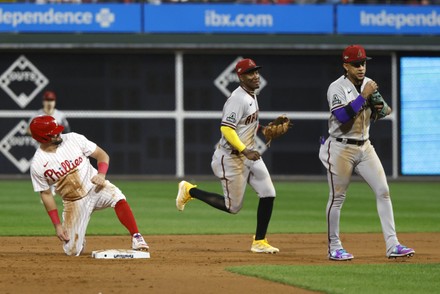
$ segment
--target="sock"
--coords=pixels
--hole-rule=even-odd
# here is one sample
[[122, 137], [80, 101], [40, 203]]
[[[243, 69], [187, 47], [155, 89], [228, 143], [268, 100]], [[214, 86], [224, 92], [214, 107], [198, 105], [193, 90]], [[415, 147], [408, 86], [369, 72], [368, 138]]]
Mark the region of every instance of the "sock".
[[265, 238], [267, 231], [268, 226], [270, 221], [273, 208], [273, 205], [275, 197], [267, 197], [265, 198], [260, 198], [257, 213], [257, 225], [255, 237], [255, 240], [261, 240], [265, 239]]
[[193, 188], [189, 190], [191, 197], [198, 199], [212, 206], [213, 207], [226, 212], [229, 212], [225, 204], [225, 199], [223, 195], [218, 194], [204, 191], [197, 188]]
[[119, 220], [127, 229], [130, 233], [132, 237], [134, 234], [139, 232], [138, 229], [134, 216], [130, 207], [126, 200], [125, 201], [124, 199], [117, 202], [114, 209]]

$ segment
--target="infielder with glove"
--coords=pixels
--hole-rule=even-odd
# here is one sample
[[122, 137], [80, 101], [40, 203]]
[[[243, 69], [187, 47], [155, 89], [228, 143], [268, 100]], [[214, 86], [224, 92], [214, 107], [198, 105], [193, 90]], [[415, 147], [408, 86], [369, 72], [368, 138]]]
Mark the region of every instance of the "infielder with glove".
[[[279, 249], [270, 245], [266, 238], [267, 229], [271, 218], [276, 192], [269, 173], [263, 160], [258, 151], [254, 150], [255, 146], [255, 138], [259, 125], [258, 114], [259, 110], [257, 98], [255, 92], [260, 86], [259, 66], [251, 59], [243, 59], [237, 63], [235, 69], [240, 81], [240, 85], [227, 100], [224, 106], [220, 130], [222, 134], [220, 142], [213, 155], [211, 166], [215, 175], [221, 180], [223, 195], [204, 191], [185, 181], [180, 181], [176, 202], [177, 209], [183, 211], [186, 204], [194, 198], [198, 199], [220, 210], [234, 214], [238, 213], [242, 207], [245, 190], [248, 181], [259, 197], [259, 202], [257, 214], [257, 228], [251, 247], [251, 252], [264, 253], [278, 253]], [[279, 136], [274, 125], [266, 130], [266, 134], [273, 133], [273, 137]], [[280, 129], [284, 129], [281, 125]]]
[[[61, 134], [64, 128], [51, 116], [36, 116], [30, 123], [30, 130], [33, 138], [41, 144], [36, 151], [32, 161], [30, 170], [33, 187], [35, 192], [39, 192], [42, 200], [55, 228], [57, 236], [63, 243], [64, 252], [68, 255], [78, 256], [84, 250], [86, 229], [93, 211], [109, 207], [113, 207], [120, 222], [125, 226], [132, 236], [132, 249], [148, 251], [149, 247], [139, 232], [135, 219], [126, 198], [118, 188], [105, 179], [109, 164], [109, 157], [105, 151], [82, 135], [75, 133]], [[62, 216], [64, 223], [60, 222], [56, 203], [51, 193], [50, 186], [56, 183], [56, 192], [62, 196], [64, 209]], [[96, 159], [98, 171], [90, 164], [89, 157]]]
[[359, 45], [350, 45], [343, 51], [342, 60], [345, 73], [328, 87], [327, 98], [331, 114], [329, 121], [329, 137], [321, 144], [319, 156], [321, 161], [327, 170], [328, 182], [330, 190], [326, 213], [328, 229], [328, 259], [339, 261], [353, 259], [353, 255], [349, 253], [343, 248], [339, 235], [340, 212], [346, 196], [353, 170], [365, 180], [375, 193], [378, 212], [386, 245], [386, 256], [390, 258], [413, 256], [416, 251], [399, 243], [396, 234], [391, 197], [384, 169], [369, 139], [369, 130], [371, 121], [375, 121], [390, 114], [391, 110], [378, 91], [378, 86], [375, 81], [365, 76], [368, 58], [363, 47]]

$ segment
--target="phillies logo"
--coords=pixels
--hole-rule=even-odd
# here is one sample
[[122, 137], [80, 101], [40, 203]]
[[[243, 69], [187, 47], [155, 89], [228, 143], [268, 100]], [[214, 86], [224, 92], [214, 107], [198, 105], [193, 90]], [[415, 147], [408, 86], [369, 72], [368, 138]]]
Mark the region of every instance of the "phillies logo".
[[76, 159], [72, 161], [73, 160], [66, 160], [63, 162], [61, 162], [61, 167], [58, 167], [59, 171], [57, 171], [53, 169], [49, 169], [44, 172], [44, 176], [51, 179], [51, 180], [55, 181], [59, 179], [75, 169], [77, 167], [83, 162], [83, 159], [84, 158], [80, 157]]

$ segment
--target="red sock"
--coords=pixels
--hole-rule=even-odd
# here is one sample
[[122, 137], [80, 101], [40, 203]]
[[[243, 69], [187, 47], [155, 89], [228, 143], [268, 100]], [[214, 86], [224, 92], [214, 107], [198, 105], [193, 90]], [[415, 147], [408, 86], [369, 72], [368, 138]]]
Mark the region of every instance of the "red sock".
[[139, 232], [138, 229], [134, 216], [130, 207], [128, 203], [124, 199], [119, 201], [118, 201], [116, 205], [115, 206], [115, 211], [120, 222], [127, 228], [131, 235], [135, 235], [134, 234]]

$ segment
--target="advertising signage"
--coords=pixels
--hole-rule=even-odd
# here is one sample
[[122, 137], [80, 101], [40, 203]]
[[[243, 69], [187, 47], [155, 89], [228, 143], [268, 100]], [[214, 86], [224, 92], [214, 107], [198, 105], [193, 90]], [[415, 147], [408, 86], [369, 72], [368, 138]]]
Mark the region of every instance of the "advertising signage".
[[370, 34], [381, 35], [385, 34], [396, 35], [436, 35], [440, 34], [440, 6], [414, 6], [410, 5], [406, 6], [392, 5], [388, 6], [384, 5], [337, 5], [337, 34]]
[[97, 4], [77, 5], [73, 4], [51, 5], [19, 4], [0, 4], [0, 32], [33, 32], [37, 33], [46, 32], [64, 32], [68, 33], [79, 32], [110, 33], [137, 33], [141, 32], [141, 4], [135, 4], [127, 5], [109, 4], [105, 5]]
[[333, 5], [267, 5], [209, 4], [187, 4], [183, 5], [167, 4], [157, 5], [145, 4], [144, 11], [144, 33], [244, 33], [259, 34], [263, 33], [298, 34], [330, 34], [334, 33], [334, 28]]
[[395, 35], [440, 35], [440, 6], [384, 5], [333, 5], [329, 4], [315, 5], [272, 5], [250, 4], [149, 4], [145, 3], [115, 4], [0, 4], [0, 33], [135, 33], [158, 34], [268, 34], [348, 34]]

